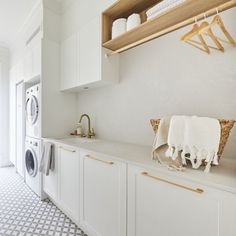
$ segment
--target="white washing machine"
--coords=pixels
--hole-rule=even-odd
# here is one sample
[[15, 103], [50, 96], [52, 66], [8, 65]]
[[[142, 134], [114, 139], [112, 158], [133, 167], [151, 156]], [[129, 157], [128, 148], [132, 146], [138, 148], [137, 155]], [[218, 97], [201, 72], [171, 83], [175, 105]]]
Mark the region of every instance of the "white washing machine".
[[41, 126], [40, 111], [41, 107], [40, 94], [40, 84], [38, 84], [26, 90], [26, 106], [25, 104], [26, 112], [26, 136], [36, 138], [41, 138]]
[[34, 138], [28, 137], [26, 137], [25, 148], [25, 154], [24, 158], [25, 168], [25, 181], [28, 186], [39, 196], [41, 197], [42, 189], [42, 175], [39, 171], [40, 159], [40, 152], [41, 144], [40, 140]]

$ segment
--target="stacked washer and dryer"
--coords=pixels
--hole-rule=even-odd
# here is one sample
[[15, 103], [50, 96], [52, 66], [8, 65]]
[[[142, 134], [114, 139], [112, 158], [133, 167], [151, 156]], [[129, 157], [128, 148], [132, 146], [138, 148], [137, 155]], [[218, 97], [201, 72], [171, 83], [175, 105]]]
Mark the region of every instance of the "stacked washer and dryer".
[[41, 103], [40, 84], [36, 84], [26, 90], [26, 105], [25, 103], [26, 111], [26, 128], [25, 151], [25, 155], [24, 159], [25, 167], [25, 182], [37, 195], [41, 197], [41, 188], [42, 176], [39, 171], [39, 167], [41, 156], [40, 158], [41, 142]]

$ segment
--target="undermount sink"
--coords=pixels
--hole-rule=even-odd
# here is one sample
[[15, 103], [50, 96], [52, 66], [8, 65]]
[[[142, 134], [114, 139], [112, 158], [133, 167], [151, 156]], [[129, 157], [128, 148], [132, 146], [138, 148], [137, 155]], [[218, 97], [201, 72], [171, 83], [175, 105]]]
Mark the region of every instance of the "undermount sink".
[[97, 139], [93, 139], [85, 138], [75, 137], [77, 138], [67, 138], [61, 139], [64, 141], [69, 142], [74, 144], [87, 143], [92, 143], [98, 141]]

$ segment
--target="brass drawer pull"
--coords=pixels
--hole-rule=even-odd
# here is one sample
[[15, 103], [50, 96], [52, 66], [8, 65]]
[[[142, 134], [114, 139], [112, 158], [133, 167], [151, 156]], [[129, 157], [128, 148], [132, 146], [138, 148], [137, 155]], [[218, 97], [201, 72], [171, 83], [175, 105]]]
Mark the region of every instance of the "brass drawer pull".
[[93, 160], [104, 163], [104, 164], [113, 165], [114, 163], [115, 162], [109, 161], [107, 161], [101, 160], [97, 158], [93, 157], [89, 155], [86, 155], [85, 157], [90, 159]]
[[201, 189], [200, 188], [196, 188], [196, 189], [185, 186], [174, 182], [172, 182], [168, 180], [164, 179], [154, 176], [153, 176], [146, 172], [144, 172], [140, 173], [144, 176], [146, 176], [153, 179], [166, 183], [182, 188], [196, 193], [201, 194], [205, 191]]
[[61, 146], [59, 148], [66, 151], [74, 153], [76, 152], [76, 150], [72, 150], [65, 148]]

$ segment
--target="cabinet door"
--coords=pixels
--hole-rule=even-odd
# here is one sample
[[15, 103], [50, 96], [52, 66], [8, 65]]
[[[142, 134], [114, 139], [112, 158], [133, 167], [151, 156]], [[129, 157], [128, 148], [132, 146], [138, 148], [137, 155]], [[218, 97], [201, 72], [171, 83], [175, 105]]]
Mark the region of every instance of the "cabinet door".
[[32, 49], [32, 76], [33, 78], [37, 77], [41, 75], [41, 40], [37, 40], [33, 46]]
[[61, 47], [61, 90], [64, 90], [72, 88], [77, 86], [77, 70], [76, 65], [77, 67], [77, 34], [74, 34], [69, 38], [62, 42]]
[[[129, 181], [128, 186], [129, 191], [128, 196], [128, 236], [141, 236], [145, 235], [152, 236], [201, 236], [214, 236], [219, 235], [219, 201], [216, 199], [217, 193], [204, 187], [204, 193], [198, 193], [181, 187], [179, 186], [184, 186], [195, 189], [198, 187], [191, 183], [173, 178], [173, 179], [164, 176], [159, 173], [145, 170], [131, 166], [129, 167], [128, 176]], [[164, 182], [159, 179], [159, 177], [170, 182]]]
[[90, 20], [90, 22], [83, 26], [79, 32], [79, 58], [78, 62], [79, 74], [79, 85], [84, 85], [101, 80], [101, 28], [100, 17], [95, 17], [94, 19]]
[[79, 154], [78, 150], [73, 147], [62, 145], [63, 146], [59, 146], [59, 203], [62, 208], [65, 212], [71, 219], [77, 223], [79, 222]]
[[236, 194], [226, 193], [224, 193], [224, 195], [222, 198], [222, 200], [220, 208], [220, 218], [219, 216], [220, 224], [220, 236], [235, 236], [236, 234], [236, 223], [235, 225], [236, 219]]
[[32, 52], [31, 47], [28, 47], [26, 51], [26, 55], [24, 59], [24, 81], [27, 82], [31, 79], [32, 75], [33, 56]]
[[59, 174], [58, 167], [58, 147], [55, 143], [54, 145], [54, 153], [55, 165], [54, 170], [50, 170], [50, 174], [48, 176], [44, 175], [43, 176], [43, 188], [44, 192], [56, 202], [58, 202], [58, 172]]
[[24, 62], [25, 61], [21, 60], [17, 63], [16, 70], [16, 83], [19, 83], [23, 81], [24, 79]]
[[115, 161], [108, 157], [99, 154], [85, 152], [81, 151], [80, 178], [80, 223], [82, 228], [91, 236], [126, 236], [126, 164]]

